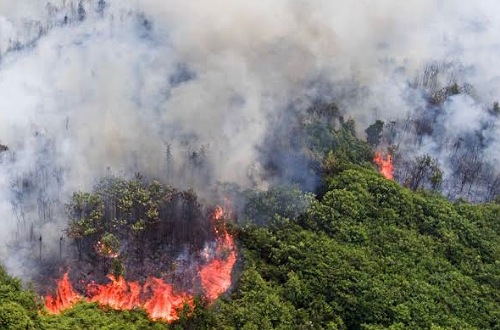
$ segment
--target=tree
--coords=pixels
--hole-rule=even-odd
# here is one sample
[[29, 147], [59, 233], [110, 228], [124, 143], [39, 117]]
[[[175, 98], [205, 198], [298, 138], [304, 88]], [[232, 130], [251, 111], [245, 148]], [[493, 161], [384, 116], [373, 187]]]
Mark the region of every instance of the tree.
[[382, 137], [382, 133], [384, 126], [384, 122], [380, 120], [376, 120], [376, 122], [368, 127], [365, 131], [367, 135], [367, 142], [370, 146], [375, 147], [379, 145], [381, 137]]
[[37, 297], [32, 289], [25, 289], [23, 288], [20, 280], [12, 277], [7, 274], [4, 269], [0, 265], [0, 329], [35, 329], [39, 328], [39, 315], [38, 311], [41, 306]]
[[86, 16], [86, 12], [82, 2], [80, 1], [78, 5], [77, 14], [78, 20], [81, 21], [85, 20]]
[[421, 188], [429, 188], [433, 190], [437, 190], [442, 183], [443, 177], [442, 172], [439, 167], [437, 160], [432, 158], [428, 155], [424, 155], [416, 158], [412, 164], [408, 172], [406, 177], [404, 178], [405, 186], [409, 188], [414, 191]]

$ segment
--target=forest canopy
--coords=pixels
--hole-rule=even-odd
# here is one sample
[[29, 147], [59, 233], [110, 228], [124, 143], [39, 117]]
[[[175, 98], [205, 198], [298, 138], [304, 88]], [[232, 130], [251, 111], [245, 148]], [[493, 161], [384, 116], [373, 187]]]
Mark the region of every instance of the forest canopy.
[[[39, 313], [40, 301], [33, 292], [22, 288], [21, 283], [2, 272], [0, 290], [0, 326], [7, 329], [29, 328], [62, 329], [77, 328], [138, 329], [165, 327], [192, 329], [214, 328], [271, 329], [343, 329], [416, 328], [493, 329], [499, 327], [500, 279], [499, 255], [500, 251], [500, 204], [473, 205], [463, 201], [451, 202], [435, 193], [422, 191], [414, 192], [382, 177], [372, 167], [343, 162], [323, 178], [324, 194], [316, 199], [298, 193], [295, 198], [304, 198], [309, 204], [300, 215], [282, 206], [272, 208], [272, 200], [283, 200], [283, 191], [277, 190], [255, 194], [245, 222], [235, 228], [241, 251], [242, 265], [233, 290], [210, 306], [201, 300], [189, 311], [185, 311], [179, 320], [169, 325], [150, 322], [142, 311], [119, 312], [100, 309], [91, 304], [82, 304], [57, 316]], [[260, 209], [266, 215], [271, 208], [275, 214], [252, 222], [248, 220]]]

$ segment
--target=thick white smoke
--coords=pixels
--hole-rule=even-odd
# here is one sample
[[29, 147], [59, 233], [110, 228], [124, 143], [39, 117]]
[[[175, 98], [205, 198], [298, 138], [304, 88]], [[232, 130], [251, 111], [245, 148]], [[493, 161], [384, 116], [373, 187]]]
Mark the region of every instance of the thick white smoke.
[[[98, 0], [22, 1], [0, 0], [0, 142], [10, 149], [0, 165], [0, 250], [4, 255], [23, 227], [23, 236], [29, 236], [32, 222], [37, 233], [54, 238], [44, 240], [45, 248], [57, 241], [64, 226], [64, 217], [58, 215], [57, 208], [75, 189], [89, 189], [96, 179], [110, 172], [130, 175], [136, 172], [172, 181], [176, 185], [199, 188], [217, 180], [233, 182], [246, 186], [265, 183], [258, 180], [261, 166], [258, 150], [265, 138], [286, 121], [290, 104], [300, 111], [316, 98], [334, 100], [344, 112], [358, 120], [360, 131], [377, 118], [392, 120], [406, 117], [416, 108], [424, 106], [424, 97], [411, 86], [428, 62], [460, 63], [455, 74], [458, 82], [467, 82], [474, 86], [475, 101], [461, 97], [450, 101], [446, 129], [452, 133], [480, 123], [478, 103], [490, 104], [497, 99], [500, 89], [498, 57], [499, 6], [497, 0], [484, 0], [472, 3], [447, 0], [380, 1], [270, 0], [245, 1], [237, 0], [182, 1], [164, 0]], [[485, 158], [498, 162], [500, 150], [500, 129], [497, 121]], [[193, 170], [201, 161], [207, 169], [207, 177], [196, 177]], [[3, 256], [10, 270], [19, 273], [20, 266]], [[23, 177], [33, 178], [36, 186], [23, 188]], [[24, 209], [13, 207], [22, 198]]]

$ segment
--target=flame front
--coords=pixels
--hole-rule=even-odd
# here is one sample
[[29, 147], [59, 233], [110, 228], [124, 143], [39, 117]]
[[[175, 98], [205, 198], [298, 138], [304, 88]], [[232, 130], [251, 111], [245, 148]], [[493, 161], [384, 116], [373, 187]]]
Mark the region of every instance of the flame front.
[[137, 282], [132, 282], [128, 283], [123, 277], [116, 278], [112, 275], [107, 275], [111, 282], [105, 285], [92, 283], [87, 286], [87, 292], [90, 298], [88, 300], [92, 302], [96, 302], [101, 305], [105, 305], [118, 310], [129, 310], [141, 306], [140, 297], [142, 290], [141, 285]]
[[187, 293], [182, 292], [178, 294], [174, 293], [173, 286], [157, 278], [150, 278], [148, 282], [145, 286], [145, 288], [151, 288], [152, 294], [151, 298], [145, 302], [143, 306], [149, 315], [151, 319], [156, 320], [163, 319], [161, 320], [172, 321], [178, 318], [177, 311], [179, 309], [185, 304], [187, 304], [191, 307], [193, 307], [193, 297]]
[[[58, 282], [55, 296], [48, 295], [45, 300], [46, 309], [53, 314], [57, 314], [66, 309], [70, 308], [81, 299], [90, 302], [95, 302], [103, 306], [108, 306], [117, 310], [131, 310], [137, 308], [143, 308], [152, 320], [162, 320], [170, 322], [179, 318], [177, 311], [187, 304], [190, 308], [194, 306], [194, 298], [189, 292], [175, 292], [172, 285], [159, 278], [153, 277], [148, 277], [143, 286], [138, 282], [127, 282], [125, 278], [108, 275], [110, 282], [106, 284], [91, 283], [87, 285], [87, 292], [86, 297], [82, 297], [75, 292], [69, 280], [68, 271]], [[227, 232], [223, 218], [225, 213], [223, 207], [217, 206], [213, 215], [215, 223], [215, 231], [217, 238], [216, 257], [206, 264], [201, 266], [199, 271], [200, 281], [204, 292], [209, 302], [213, 302], [223, 293], [228, 290], [232, 282], [231, 274], [236, 261], [236, 251], [233, 237]]]
[[222, 207], [219, 206], [215, 209], [214, 216], [215, 221], [222, 222], [222, 232], [221, 236], [217, 231], [217, 225], [215, 230], [218, 235], [217, 244], [217, 255], [221, 256], [220, 258], [216, 258], [206, 265], [200, 270], [200, 274], [201, 282], [208, 300], [212, 302], [216, 300], [218, 296], [228, 290], [232, 282], [231, 274], [236, 261], [236, 254], [234, 242], [234, 238], [227, 232], [223, 221], [224, 211]]
[[214, 259], [200, 270], [200, 276], [202, 285], [205, 291], [206, 296], [209, 301], [212, 302], [217, 299], [219, 295], [226, 291], [231, 286], [232, 280], [231, 276], [232, 270], [236, 261], [236, 253], [234, 250], [233, 238], [228, 235], [224, 240], [224, 249], [228, 251], [229, 254], [223, 259]]
[[379, 171], [385, 178], [389, 180], [393, 180], [393, 172], [392, 155], [388, 154], [386, 159], [385, 160], [381, 153], [377, 152], [376, 152], [374, 156], [374, 163], [379, 166]]
[[70, 308], [77, 302], [82, 298], [74, 291], [74, 290], [69, 279], [68, 271], [63, 275], [62, 279], [57, 282], [57, 288], [55, 296], [48, 295], [45, 300], [45, 305], [48, 311], [54, 314], [59, 314], [63, 310]]
[[150, 276], [142, 287], [138, 282], [128, 282], [122, 277], [116, 278], [111, 275], [107, 275], [111, 282], [105, 285], [92, 283], [88, 285], [87, 292], [89, 297], [87, 300], [91, 302], [96, 302], [100, 305], [104, 306], [108, 306], [116, 310], [129, 310], [137, 308], [143, 308], [153, 320], [159, 320], [172, 321], [178, 318], [177, 312], [185, 303], [192, 307], [193, 298], [188, 294], [183, 292], [176, 294], [172, 285], [166, 283], [161, 279]]

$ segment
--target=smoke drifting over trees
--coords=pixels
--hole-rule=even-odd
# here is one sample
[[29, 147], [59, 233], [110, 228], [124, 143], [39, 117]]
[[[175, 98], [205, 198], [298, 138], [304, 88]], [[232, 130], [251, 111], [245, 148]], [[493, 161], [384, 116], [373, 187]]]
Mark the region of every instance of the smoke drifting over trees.
[[[309, 110], [317, 104], [335, 104], [330, 120], [339, 126], [355, 128], [347, 118], [355, 119], [359, 136], [378, 119], [385, 122], [378, 146], [396, 148], [396, 178], [416, 189], [420, 187], [439, 188], [452, 198], [463, 197], [476, 201], [489, 200], [499, 192], [500, 123], [496, 102], [500, 93], [498, 54], [498, 5], [496, 0], [467, 3], [428, 0], [407, 2], [386, 0], [369, 3], [362, 1], [188, 1], [122, 1], [100, 0], [22, 1], [0, 0], [0, 142], [9, 149], [0, 148], [0, 216], [2, 220], [0, 255], [10, 271], [21, 276], [30, 268], [27, 259], [7, 251], [32, 251], [28, 246], [38, 245], [46, 253], [58, 254], [60, 237], [67, 221], [63, 207], [74, 190], [89, 190], [99, 178], [111, 173], [132, 177], [136, 172], [208, 196], [210, 184], [220, 181], [264, 189], [277, 182], [299, 183], [311, 191], [316, 183], [307, 153], [293, 141], [298, 125], [317, 115]], [[432, 186], [437, 174], [441, 171], [442, 186]], [[421, 173], [422, 178], [409, 177], [407, 173]]]

